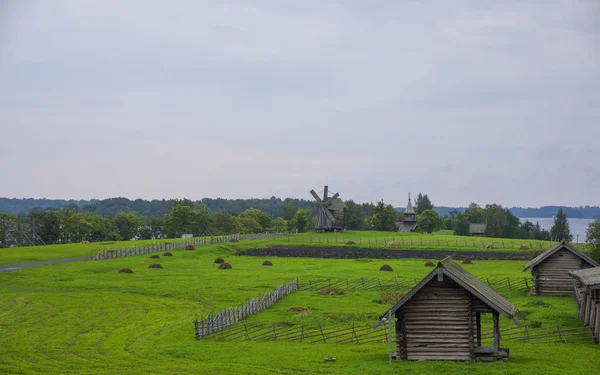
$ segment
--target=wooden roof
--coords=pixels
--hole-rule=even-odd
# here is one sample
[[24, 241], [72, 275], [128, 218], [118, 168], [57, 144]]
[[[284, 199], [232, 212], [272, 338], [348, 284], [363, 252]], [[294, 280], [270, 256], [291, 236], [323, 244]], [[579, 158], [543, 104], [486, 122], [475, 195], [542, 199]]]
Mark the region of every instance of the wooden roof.
[[415, 212], [412, 205], [410, 198], [410, 194], [409, 196], [408, 203], [407, 207], [404, 212], [404, 214], [415, 214]]
[[469, 226], [469, 233], [472, 234], [484, 234], [487, 226], [487, 224], [483, 223], [484, 224], [478, 223], [470, 223]]
[[388, 312], [394, 313], [410, 300], [419, 291], [430, 281], [439, 274], [445, 275], [454, 281], [466, 290], [478, 298], [493, 310], [511, 319], [517, 313], [517, 307], [513, 305], [507, 300], [455, 262], [450, 256], [440, 261], [439, 260], [437, 267], [409, 292], [405, 295], [390, 309], [380, 316], [380, 320], [387, 316]]
[[527, 270], [538, 265], [557, 252], [562, 249], [565, 249], [571, 252], [594, 267], [598, 267], [600, 265], [587, 255], [583, 253], [565, 241], [564, 240], [550, 249], [544, 252], [529, 262], [525, 265], [523, 271]]
[[600, 289], [600, 267], [593, 267], [595, 268], [583, 269], [569, 272], [572, 276], [580, 281], [583, 285], [592, 289]]

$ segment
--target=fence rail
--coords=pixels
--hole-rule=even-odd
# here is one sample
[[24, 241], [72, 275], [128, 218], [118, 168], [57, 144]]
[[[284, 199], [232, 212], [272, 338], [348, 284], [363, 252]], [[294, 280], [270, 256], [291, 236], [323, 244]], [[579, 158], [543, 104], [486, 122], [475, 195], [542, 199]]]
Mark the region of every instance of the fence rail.
[[[416, 278], [402, 278], [394, 277], [393, 279], [367, 278], [324, 279], [310, 280], [299, 280], [298, 289], [302, 291], [307, 291], [320, 290], [326, 288], [331, 288], [349, 290], [379, 290], [408, 291], [419, 283]], [[521, 278], [517, 277], [507, 278], [486, 278], [485, 281], [491, 288], [497, 291], [520, 291], [529, 290], [531, 286], [530, 278], [525, 277]]]
[[215, 314], [210, 314], [204, 319], [199, 321], [197, 320], [194, 321], [195, 331], [195, 337], [198, 339], [218, 331], [221, 331], [225, 328], [241, 320], [246, 316], [255, 314], [271, 306], [289, 294], [298, 290], [298, 280], [294, 278], [291, 282], [281, 285], [275, 289], [255, 298], [250, 300], [239, 306], [225, 309]]
[[201, 237], [182, 239], [175, 239], [171, 241], [161, 242], [154, 244], [137, 245], [112, 249], [103, 249], [97, 252], [92, 258], [94, 260], [99, 260], [117, 258], [160, 252], [183, 249], [187, 246], [195, 246], [236, 241], [240, 240], [240, 234], [232, 234], [230, 235], [206, 237]]
[[340, 234], [300, 233], [292, 233], [280, 233], [268, 234], [267, 236], [292, 244], [308, 245], [313, 244], [325, 245], [330, 244], [345, 244], [351, 241], [355, 245], [390, 245], [401, 248], [410, 246], [429, 247], [438, 247], [443, 246], [455, 248], [465, 247], [470, 249], [475, 248], [492, 249], [532, 250], [530, 251], [549, 249], [558, 242], [553, 241], [518, 239], [497, 239], [493, 241], [490, 239], [478, 239], [475, 237], [455, 236], [455, 239], [446, 238], [442, 239], [432, 239], [424, 237], [412, 236], [392, 236], [388, 237], [366, 236], [352, 236], [341, 233]]

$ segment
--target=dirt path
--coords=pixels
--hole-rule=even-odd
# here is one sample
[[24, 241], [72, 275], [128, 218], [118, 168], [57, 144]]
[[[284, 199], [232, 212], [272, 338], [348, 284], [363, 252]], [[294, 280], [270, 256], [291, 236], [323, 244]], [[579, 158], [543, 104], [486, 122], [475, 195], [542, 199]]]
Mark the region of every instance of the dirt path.
[[395, 250], [362, 248], [320, 247], [280, 246], [274, 246], [269, 248], [242, 250], [236, 255], [247, 256], [258, 256], [265, 257], [269, 256], [292, 257], [326, 258], [343, 259], [357, 259], [362, 258], [385, 259], [395, 259], [410, 258], [440, 260], [448, 256], [458, 259], [469, 258], [475, 260], [528, 260], [532, 258], [533, 252], [527, 251], [512, 252], [504, 251], [468, 251], [446, 250]]
[[52, 264], [79, 261], [87, 260], [92, 259], [89, 257], [76, 257], [72, 258], [68, 258], [58, 259], [43, 261], [33, 262], [20, 264], [3, 266], [0, 265], [0, 272], [6, 272], [21, 269]]

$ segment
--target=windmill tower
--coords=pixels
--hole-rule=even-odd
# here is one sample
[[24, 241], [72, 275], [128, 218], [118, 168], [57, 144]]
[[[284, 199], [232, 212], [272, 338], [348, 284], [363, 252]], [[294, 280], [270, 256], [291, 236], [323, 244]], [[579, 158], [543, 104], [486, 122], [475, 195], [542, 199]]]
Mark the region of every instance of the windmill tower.
[[321, 231], [342, 230], [345, 228], [344, 219], [344, 211], [347, 207], [339, 197], [339, 193], [335, 193], [332, 197], [328, 197], [328, 186], [324, 186], [323, 198], [320, 198], [314, 190], [309, 191], [316, 201], [312, 204], [317, 207], [315, 215], [316, 219], [315, 229]]

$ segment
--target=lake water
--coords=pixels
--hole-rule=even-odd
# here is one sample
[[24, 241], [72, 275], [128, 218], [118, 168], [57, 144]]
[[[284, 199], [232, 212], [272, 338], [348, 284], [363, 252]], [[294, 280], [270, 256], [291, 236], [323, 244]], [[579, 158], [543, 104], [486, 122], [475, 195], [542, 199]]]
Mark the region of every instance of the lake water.
[[[579, 242], [585, 242], [586, 235], [586, 231], [589, 224], [595, 219], [575, 218], [567, 218], [570, 228], [571, 233], [573, 236], [573, 241], [577, 243], [577, 237], [579, 234]], [[550, 230], [554, 222], [554, 218], [519, 218], [522, 223], [528, 220], [533, 223], [539, 222], [540, 225], [543, 229]]]

